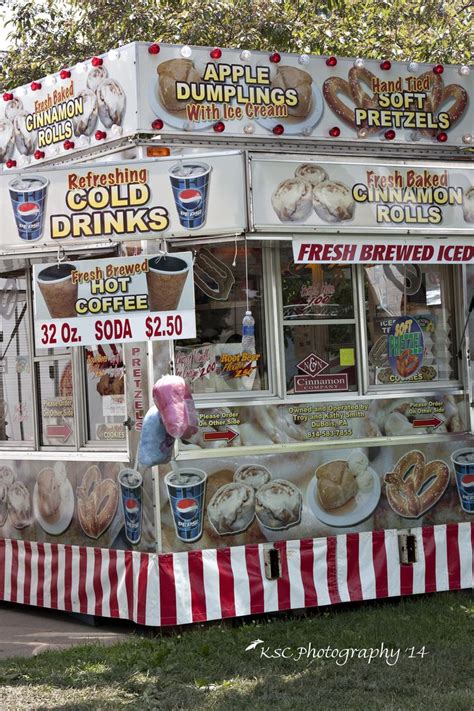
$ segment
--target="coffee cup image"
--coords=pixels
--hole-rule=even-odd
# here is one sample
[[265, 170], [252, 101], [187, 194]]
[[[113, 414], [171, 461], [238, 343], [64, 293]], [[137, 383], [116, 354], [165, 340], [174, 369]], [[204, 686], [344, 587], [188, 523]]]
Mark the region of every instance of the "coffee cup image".
[[178, 309], [179, 304], [185, 283], [189, 273], [189, 265], [182, 258], [167, 255], [162, 257], [155, 257], [148, 260], [148, 271], [146, 274], [149, 299], [149, 307], [150, 311], [173, 311]]
[[66, 263], [62, 263], [58, 265], [52, 265], [40, 271], [37, 277], [37, 283], [52, 318], [66, 318], [78, 316], [75, 308], [78, 292], [78, 283], [73, 283], [71, 273], [77, 269], [74, 264]]

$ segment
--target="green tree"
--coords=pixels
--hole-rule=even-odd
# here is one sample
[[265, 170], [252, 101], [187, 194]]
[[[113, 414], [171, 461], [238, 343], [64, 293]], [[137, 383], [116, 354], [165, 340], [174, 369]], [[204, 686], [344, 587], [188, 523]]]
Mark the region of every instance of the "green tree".
[[116, 46], [136, 40], [228, 47], [328, 54], [436, 62], [468, 63], [473, 60], [474, 36], [474, 3], [467, 0], [348, 0], [321, 0], [317, 2], [289, 0], [162, 0], [20, 0], [7, 0], [11, 48], [5, 53], [1, 66], [1, 84], [6, 90]]

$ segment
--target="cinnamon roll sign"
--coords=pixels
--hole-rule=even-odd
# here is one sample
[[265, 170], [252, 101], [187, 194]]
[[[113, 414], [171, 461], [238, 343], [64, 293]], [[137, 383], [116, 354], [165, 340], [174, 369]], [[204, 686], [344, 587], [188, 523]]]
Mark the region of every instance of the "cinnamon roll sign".
[[411, 163], [408, 167], [400, 163], [372, 162], [368, 164], [344, 159], [319, 160], [316, 155], [310, 162], [274, 160], [268, 157], [252, 157], [253, 206], [254, 226], [257, 231], [276, 230], [302, 232], [324, 227], [343, 232], [364, 232], [368, 230], [388, 230], [397, 233], [408, 233], [412, 230], [441, 231], [454, 231], [468, 236], [474, 223], [474, 170], [466, 167], [454, 168], [432, 164]]

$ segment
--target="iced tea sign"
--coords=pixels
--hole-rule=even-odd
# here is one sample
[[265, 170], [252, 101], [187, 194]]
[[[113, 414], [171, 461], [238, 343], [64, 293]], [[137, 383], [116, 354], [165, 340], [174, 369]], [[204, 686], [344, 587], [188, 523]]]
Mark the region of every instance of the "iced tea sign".
[[144, 256], [98, 260], [89, 260], [34, 266], [35, 340], [38, 348], [61, 346], [79, 346], [154, 340], [167, 340], [195, 337], [194, 283], [191, 251], [168, 255]]

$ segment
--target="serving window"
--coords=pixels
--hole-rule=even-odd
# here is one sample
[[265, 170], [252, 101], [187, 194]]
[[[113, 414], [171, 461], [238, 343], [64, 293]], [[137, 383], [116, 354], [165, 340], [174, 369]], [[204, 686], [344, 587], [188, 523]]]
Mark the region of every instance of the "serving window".
[[83, 448], [113, 450], [126, 448], [124, 376], [121, 345], [109, 346], [93, 351], [88, 348], [36, 348], [33, 339], [31, 267], [24, 263], [24, 267], [15, 271], [0, 271], [0, 448], [7, 449], [17, 448], [34, 450], [60, 449], [75, 451]]
[[453, 276], [452, 270], [446, 265], [365, 265], [364, 270], [364, 285], [367, 332], [369, 383], [372, 387], [392, 386], [396, 388], [417, 383], [447, 384], [458, 379], [457, 350]]
[[27, 292], [27, 282], [25, 271], [4, 272], [0, 277], [0, 446], [15, 444], [32, 446], [34, 442], [34, 428], [31, 414], [33, 399], [33, 388], [31, 372], [32, 364], [32, 355], [29, 334], [30, 325]]
[[[455, 270], [447, 265], [307, 265], [294, 263], [291, 244], [248, 246], [248, 286], [246, 281], [245, 244], [230, 242], [199, 247], [195, 253], [195, 286], [197, 338], [174, 343], [175, 371], [187, 380], [198, 402], [252, 400], [265, 395], [284, 400], [324, 400], [381, 392], [436, 388], [459, 386], [455, 300]], [[254, 359], [242, 359], [242, 320], [247, 307], [247, 293], [255, 324]], [[408, 329], [408, 336], [399, 339], [402, 329]]]
[[[264, 267], [262, 249], [248, 246], [247, 250], [242, 242], [231, 241], [220, 245], [198, 247], [195, 252], [194, 270], [196, 317], [196, 339], [175, 341], [175, 372], [185, 378], [195, 396], [239, 397], [255, 397], [256, 393], [269, 392], [269, 371], [265, 309]], [[254, 335], [243, 336], [243, 320], [247, 310], [251, 311], [254, 322]]]

